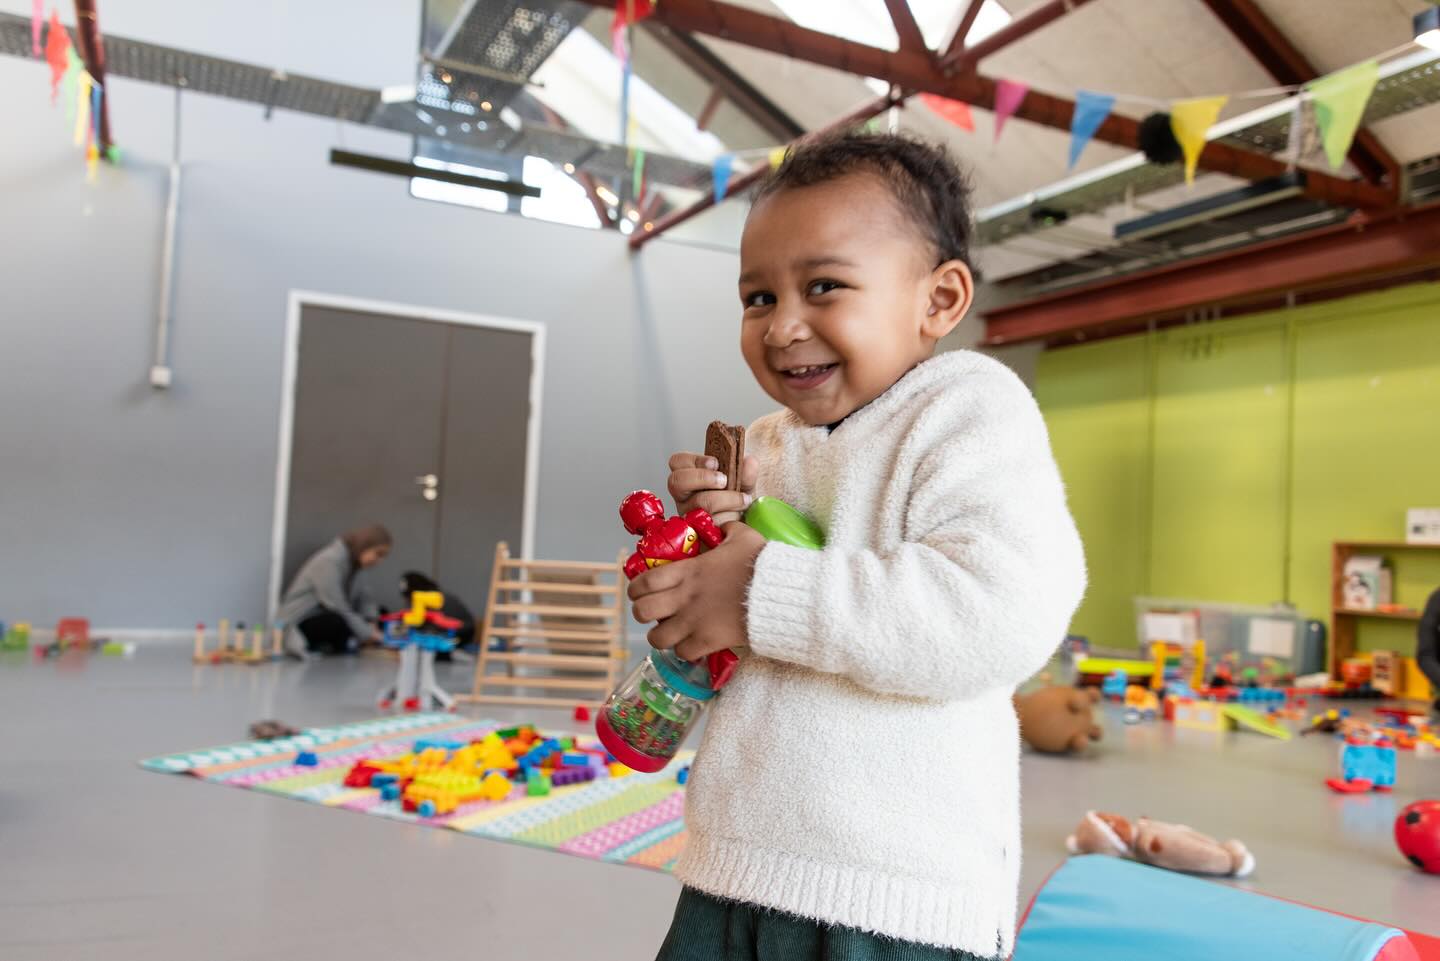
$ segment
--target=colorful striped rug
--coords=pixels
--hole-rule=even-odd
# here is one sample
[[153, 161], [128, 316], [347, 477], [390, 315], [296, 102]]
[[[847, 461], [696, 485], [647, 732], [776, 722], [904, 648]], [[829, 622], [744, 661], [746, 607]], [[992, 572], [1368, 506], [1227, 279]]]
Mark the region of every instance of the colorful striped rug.
[[[506, 799], [465, 804], [449, 815], [426, 818], [402, 810], [399, 801], [383, 801], [377, 788], [345, 788], [344, 775], [357, 760], [408, 754], [417, 738], [468, 740], [481, 737], [503, 725], [444, 714], [412, 714], [311, 730], [292, 738], [234, 744], [147, 759], [140, 764], [149, 771], [190, 775], [210, 782], [265, 792], [330, 807], [449, 829], [476, 836], [529, 845], [596, 860], [669, 872], [686, 841], [683, 820], [684, 788], [675, 780], [678, 769], [689, 762], [694, 752], [682, 751], [668, 768], [653, 774], [634, 774], [556, 788], [546, 797], [526, 797], [522, 784]], [[298, 751], [308, 750], [317, 754], [318, 766], [302, 767], [293, 764]]]

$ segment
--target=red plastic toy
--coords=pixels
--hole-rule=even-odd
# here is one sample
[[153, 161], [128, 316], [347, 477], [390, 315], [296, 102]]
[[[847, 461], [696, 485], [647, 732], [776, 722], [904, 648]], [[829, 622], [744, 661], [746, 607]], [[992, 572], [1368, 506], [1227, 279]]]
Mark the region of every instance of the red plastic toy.
[[[707, 511], [697, 508], [684, 515], [666, 518], [664, 504], [653, 492], [638, 489], [626, 496], [621, 503], [619, 512], [625, 528], [630, 534], [640, 536], [635, 551], [624, 564], [624, 574], [632, 580], [654, 567], [696, 556], [700, 553], [700, 547], [714, 548], [724, 541], [724, 535]], [[719, 690], [729, 679], [738, 663], [738, 657], [730, 650], [709, 654], [707, 665], [710, 671], [712, 689]]]
[[1440, 874], [1440, 800], [1423, 800], [1407, 805], [1396, 819], [1394, 831], [1397, 845], [1402, 854], [1422, 871], [1433, 874]]

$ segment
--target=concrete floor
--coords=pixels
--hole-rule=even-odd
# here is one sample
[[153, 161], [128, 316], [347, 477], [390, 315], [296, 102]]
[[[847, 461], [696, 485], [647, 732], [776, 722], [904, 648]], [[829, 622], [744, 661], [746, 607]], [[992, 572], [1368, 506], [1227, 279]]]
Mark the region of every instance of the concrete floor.
[[[0, 959], [206, 960], [482, 956], [488, 960], [557, 958], [640, 959], [652, 957], [668, 924], [677, 888], [671, 877], [144, 772], [135, 763], [141, 757], [241, 740], [250, 721], [274, 716], [305, 727], [374, 717], [373, 696], [394, 668], [381, 658], [245, 667], [193, 668], [183, 647], [152, 643], [130, 660], [100, 657], [37, 664], [18, 654], [0, 658]], [[1334, 743], [1318, 737], [1283, 743], [1254, 735], [1216, 736], [1154, 724], [1128, 728], [1108, 713], [1104, 748], [1086, 759], [1025, 757], [1025, 864], [1022, 895], [1026, 900], [1063, 855], [1063, 839], [1088, 807], [1183, 822], [1211, 833], [1244, 839], [1259, 859], [1253, 888], [1440, 935], [1440, 879], [1410, 870], [1394, 849], [1390, 828], [1397, 810], [1415, 797], [1440, 797], [1440, 761], [1402, 756], [1399, 789], [1393, 796], [1336, 797], [1320, 784], [1333, 769]], [[564, 712], [491, 710], [486, 716], [574, 729]], [[452, 690], [464, 690], [469, 669], [458, 664], [441, 679]]]

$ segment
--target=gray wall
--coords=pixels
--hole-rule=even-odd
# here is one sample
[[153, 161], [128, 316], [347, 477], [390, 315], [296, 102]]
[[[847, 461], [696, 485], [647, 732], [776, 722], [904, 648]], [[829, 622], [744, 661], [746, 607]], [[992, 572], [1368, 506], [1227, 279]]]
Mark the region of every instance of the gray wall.
[[0, 139], [0, 185], [7, 215], [0, 222], [0, 333], [4, 368], [0, 386], [0, 619], [47, 624], [72, 613], [112, 627], [179, 627], [224, 616], [252, 619], [263, 613], [275, 479], [283, 331], [288, 291], [302, 289], [541, 321], [549, 328], [536, 550], [540, 556], [606, 559], [626, 543], [615, 512], [619, 497], [637, 486], [662, 486], [668, 452], [700, 444], [710, 418], [745, 422], [770, 408], [739, 358], [734, 253], [659, 241], [633, 258], [619, 236], [411, 199], [405, 181], [330, 167], [327, 150], [341, 141], [353, 149], [404, 156], [408, 142], [387, 134], [279, 112], [267, 123], [257, 107], [193, 94], [183, 100], [184, 184], [175, 279], [172, 390], [158, 393], [147, 386], [169, 152], [172, 92], [120, 79], [111, 80], [112, 120], [125, 160], [88, 186], [60, 109], [50, 110], [43, 64], [0, 57], [6, 137]]

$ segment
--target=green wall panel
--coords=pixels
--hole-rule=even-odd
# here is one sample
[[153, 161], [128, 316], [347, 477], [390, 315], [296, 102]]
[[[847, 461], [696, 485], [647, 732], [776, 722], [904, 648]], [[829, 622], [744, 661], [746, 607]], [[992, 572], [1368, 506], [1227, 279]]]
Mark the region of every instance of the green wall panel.
[[1283, 324], [1214, 325], [1163, 332], [1155, 337], [1153, 469], [1149, 591], [1150, 595], [1264, 605], [1284, 598], [1285, 505], [1288, 404], [1286, 340]]
[[[1308, 615], [1329, 620], [1330, 544], [1336, 540], [1402, 540], [1405, 508], [1440, 505], [1440, 284], [1424, 284], [1261, 316], [1045, 352], [1037, 364], [1036, 389], [1089, 558], [1090, 589], [1073, 628], [1105, 646], [1133, 646], [1132, 597], [1139, 593], [1249, 603], [1288, 599]], [[1440, 582], [1440, 552], [1394, 551], [1397, 602], [1418, 606]], [[1378, 621], [1361, 626], [1360, 648], [1414, 650], [1414, 624]]]
[[1148, 399], [1144, 340], [1123, 339], [1042, 354], [1038, 361], [1036, 393], [1049, 429], [1055, 454], [1066, 484], [1070, 506], [1085, 544], [1090, 579], [1086, 597], [1072, 624], [1072, 630], [1103, 646], [1134, 646], [1135, 638], [1131, 597], [1143, 591], [1147, 474]]
[[[1329, 611], [1330, 544], [1337, 540], [1403, 540], [1404, 511], [1409, 507], [1440, 506], [1440, 285], [1427, 285], [1373, 295], [1299, 312], [1296, 317], [1294, 480], [1292, 500], [1292, 595], [1304, 611]], [[1390, 553], [1396, 572], [1396, 601], [1418, 607], [1440, 583], [1440, 551], [1398, 551]], [[1361, 623], [1360, 648], [1414, 650], [1414, 624], [1378, 621]]]

